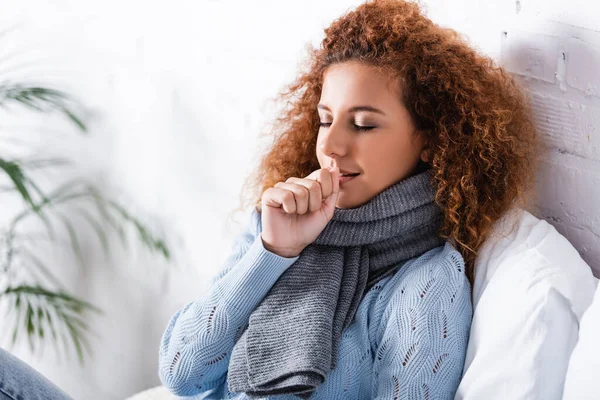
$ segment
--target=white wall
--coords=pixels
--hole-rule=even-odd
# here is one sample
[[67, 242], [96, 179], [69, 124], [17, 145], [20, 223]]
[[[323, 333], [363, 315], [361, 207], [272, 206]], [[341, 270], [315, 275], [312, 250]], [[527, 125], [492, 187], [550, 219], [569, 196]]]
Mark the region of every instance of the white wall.
[[[93, 339], [94, 357], [81, 369], [74, 360], [57, 362], [49, 350], [41, 357], [31, 356], [23, 345], [12, 350], [78, 399], [120, 399], [159, 383], [156, 371], [158, 343], [168, 319], [179, 307], [204, 292], [208, 280], [228, 254], [230, 243], [240, 226], [226, 223], [227, 213], [237, 206], [242, 180], [255, 164], [256, 136], [269, 120], [270, 106], [266, 101], [294, 76], [306, 42], [317, 44], [327, 23], [360, 1], [219, 1], [215, 0], [159, 2], [125, 1], [84, 1], [2, 0], [2, 25], [26, 21], [8, 37], [15, 48], [35, 48], [46, 59], [23, 73], [43, 73], [47, 80], [62, 83], [77, 93], [93, 109], [92, 138], [68, 150], [86, 166], [94, 177], [101, 176], [123, 190], [125, 199], [164, 223], [178, 252], [175, 264], [169, 265], [137, 249], [127, 253], [116, 246], [110, 262], [101, 259], [99, 250], [89, 247], [87, 272], [65, 266], [58, 269], [74, 291], [103, 309], [106, 314], [91, 321], [98, 338]], [[554, 150], [539, 181], [540, 204], [545, 217], [575, 244], [600, 277], [600, 150], [600, 91], [600, 36], [600, 22], [594, 21], [600, 7], [579, 0], [567, 2], [475, 0], [452, 1], [428, 0], [429, 17], [466, 34], [477, 48], [504, 62], [535, 93], [537, 117]]]
[[467, 0], [452, 2], [428, 0], [429, 16], [438, 23], [452, 27], [465, 34], [474, 45], [500, 62], [511, 72], [517, 75], [532, 96], [536, 120], [547, 143], [551, 147], [550, 157], [544, 161], [536, 190], [539, 209], [537, 216], [548, 220], [575, 245], [582, 257], [593, 269], [596, 276], [600, 276], [600, 33], [600, 5], [586, 0], [566, 1], [517, 0], [513, 1]]

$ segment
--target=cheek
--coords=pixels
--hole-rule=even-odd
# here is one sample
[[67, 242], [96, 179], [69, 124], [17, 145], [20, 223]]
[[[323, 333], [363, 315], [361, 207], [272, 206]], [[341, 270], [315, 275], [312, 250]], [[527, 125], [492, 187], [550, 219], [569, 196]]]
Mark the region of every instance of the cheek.
[[319, 158], [322, 157], [323, 154], [321, 145], [321, 141], [318, 137], [316, 143], [316, 154]]
[[317, 144], [316, 153], [317, 161], [321, 167], [325, 167], [324, 166], [325, 161], [323, 153], [321, 151], [319, 146]]
[[371, 164], [380, 164], [393, 157], [397, 157], [401, 150], [397, 142], [385, 137], [377, 137], [373, 136], [367, 140], [363, 140], [357, 148], [360, 147], [359, 151], [363, 159], [367, 160]]
[[403, 171], [414, 162], [415, 154], [418, 153], [413, 144], [405, 137], [394, 137], [384, 140], [374, 140], [369, 143], [365, 143], [361, 148], [362, 158], [365, 164], [368, 164], [370, 168], [385, 175], [389, 174], [394, 175], [401, 171]]
[[316, 155], [319, 162], [322, 163], [324, 162], [326, 157], [324, 153], [323, 152], [322, 145], [322, 141], [324, 137], [321, 135], [320, 134], [317, 138], [316, 143]]

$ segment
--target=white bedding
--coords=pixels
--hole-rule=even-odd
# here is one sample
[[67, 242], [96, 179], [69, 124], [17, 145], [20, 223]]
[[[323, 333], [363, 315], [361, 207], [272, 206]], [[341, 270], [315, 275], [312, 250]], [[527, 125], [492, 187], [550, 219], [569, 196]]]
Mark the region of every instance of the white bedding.
[[579, 333], [579, 338], [571, 357], [565, 381], [564, 400], [596, 400], [600, 398], [600, 388], [598, 380], [600, 375], [600, 290], [597, 286], [592, 305], [588, 308], [581, 321]]
[[[523, 210], [515, 210], [495, 225], [496, 235], [486, 241], [476, 261], [474, 288], [474, 315], [463, 375], [455, 399], [475, 400], [512, 399], [550, 400], [562, 398], [564, 382], [571, 355], [577, 342], [580, 321], [591, 303], [597, 283], [590, 269], [567, 239], [548, 223]], [[514, 220], [517, 224], [513, 232], [506, 236], [511, 229]]]

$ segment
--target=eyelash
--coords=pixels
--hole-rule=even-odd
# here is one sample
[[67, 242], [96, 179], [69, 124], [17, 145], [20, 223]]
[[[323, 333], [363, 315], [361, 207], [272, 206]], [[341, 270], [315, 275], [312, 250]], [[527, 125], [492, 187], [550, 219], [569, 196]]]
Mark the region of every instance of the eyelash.
[[[361, 126], [354, 124], [353, 124], [356, 130], [361, 131], [369, 131], [377, 127], [373, 126]], [[328, 127], [332, 124], [330, 123], [320, 123], [319, 126], [322, 127]]]

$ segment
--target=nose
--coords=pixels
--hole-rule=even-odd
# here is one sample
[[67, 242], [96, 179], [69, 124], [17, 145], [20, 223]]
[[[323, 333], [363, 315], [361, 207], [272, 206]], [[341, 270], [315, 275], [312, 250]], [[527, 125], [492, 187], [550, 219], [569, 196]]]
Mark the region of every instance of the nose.
[[348, 139], [347, 134], [342, 126], [339, 125], [334, 122], [329, 127], [321, 128], [320, 139], [319, 144], [321, 152], [325, 155], [333, 158], [346, 156], [348, 149]]

